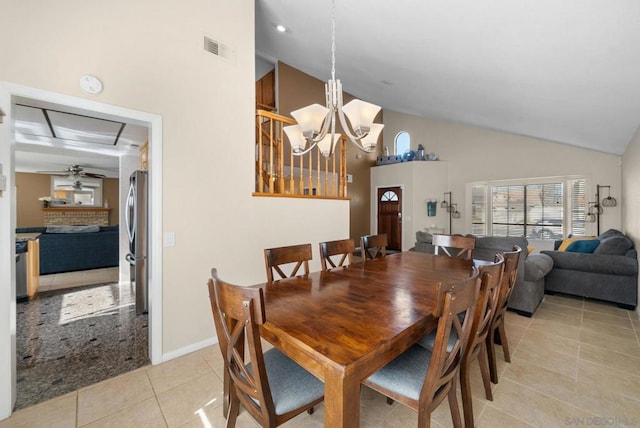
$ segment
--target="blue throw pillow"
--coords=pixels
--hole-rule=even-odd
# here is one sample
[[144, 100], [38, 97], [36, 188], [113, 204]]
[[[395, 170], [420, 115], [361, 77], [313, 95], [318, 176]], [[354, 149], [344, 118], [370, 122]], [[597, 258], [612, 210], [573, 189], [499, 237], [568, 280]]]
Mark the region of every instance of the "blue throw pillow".
[[589, 253], [593, 253], [600, 243], [600, 240], [596, 239], [592, 239], [588, 240], [580, 240], [572, 242], [566, 249], [565, 252]]

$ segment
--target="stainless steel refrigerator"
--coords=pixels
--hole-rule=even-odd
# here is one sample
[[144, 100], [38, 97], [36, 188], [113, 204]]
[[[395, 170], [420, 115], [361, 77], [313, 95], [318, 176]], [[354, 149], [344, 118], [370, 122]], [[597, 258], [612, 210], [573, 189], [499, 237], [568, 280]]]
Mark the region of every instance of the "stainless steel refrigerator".
[[131, 281], [135, 286], [135, 291], [136, 313], [140, 314], [148, 312], [148, 175], [146, 171], [135, 171], [130, 178], [130, 184], [126, 204], [126, 213], [125, 217], [127, 230], [129, 241], [129, 253], [125, 258], [130, 264], [130, 275]]

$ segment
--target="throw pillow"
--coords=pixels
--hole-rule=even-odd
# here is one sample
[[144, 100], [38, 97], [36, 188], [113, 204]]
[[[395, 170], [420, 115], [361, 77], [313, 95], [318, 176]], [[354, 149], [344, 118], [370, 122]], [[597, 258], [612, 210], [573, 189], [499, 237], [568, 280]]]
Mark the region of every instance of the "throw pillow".
[[599, 246], [601, 240], [595, 239], [590, 240], [578, 240], [573, 242], [566, 248], [565, 252], [589, 253], [593, 253], [595, 249]]
[[582, 240], [593, 240], [597, 238], [593, 236], [575, 236], [573, 237], [564, 239], [561, 244], [557, 251], [566, 251], [567, 248], [574, 242]]

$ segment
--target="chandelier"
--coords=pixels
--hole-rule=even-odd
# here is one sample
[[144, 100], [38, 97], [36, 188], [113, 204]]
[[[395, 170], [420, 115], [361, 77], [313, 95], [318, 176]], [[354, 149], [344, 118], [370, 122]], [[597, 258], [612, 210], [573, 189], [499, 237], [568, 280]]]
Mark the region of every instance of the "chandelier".
[[306, 154], [317, 146], [323, 156], [330, 157], [337, 142], [341, 138], [341, 134], [336, 133], [336, 114], [346, 138], [364, 152], [373, 152], [376, 148], [378, 138], [384, 126], [373, 122], [381, 107], [361, 100], [355, 99], [343, 106], [343, 97], [342, 84], [335, 76], [335, 0], [332, 0], [332, 16], [331, 77], [325, 85], [326, 106], [315, 104], [290, 112], [298, 124], [284, 127], [285, 132], [289, 139], [294, 155], [299, 156]]

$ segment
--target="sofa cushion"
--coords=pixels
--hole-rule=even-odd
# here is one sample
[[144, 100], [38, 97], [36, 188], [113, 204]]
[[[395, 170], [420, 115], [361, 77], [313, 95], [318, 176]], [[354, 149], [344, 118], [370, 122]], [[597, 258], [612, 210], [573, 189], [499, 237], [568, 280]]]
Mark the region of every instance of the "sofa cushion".
[[590, 239], [586, 240], [578, 240], [572, 243], [567, 247], [565, 251], [569, 252], [588, 253], [593, 253], [595, 249], [599, 246], [601, 240], [595, 239]]
[[527, 259], [525, 263], [525, 281], [537, 281], [543, 278], [550, 272], [554, 265], [553, 260], [549, 255], [543, 254], [531, 254]]
[[598, 246], [593, 252], [594, 254], [609, 255], [619, 255], [624, 256], [628, 250], [633, 247], [633, 243], [630, 239], [623, 235], [614, 235], [610, 236], [607, 236], [603, 238], [599, 238], [600, 242]]

